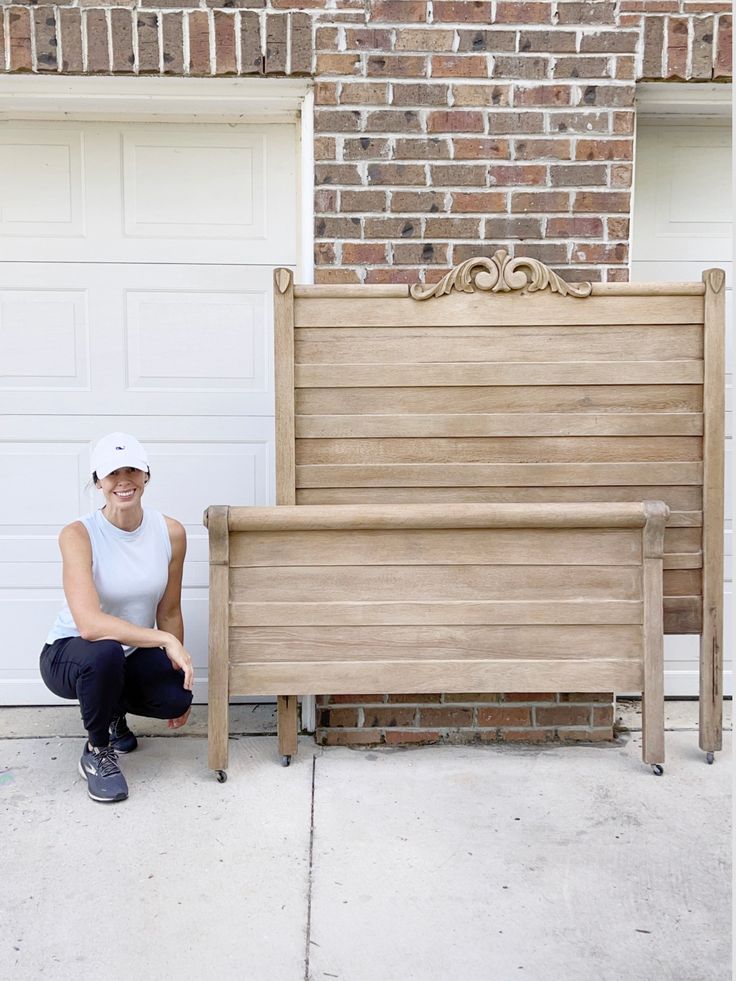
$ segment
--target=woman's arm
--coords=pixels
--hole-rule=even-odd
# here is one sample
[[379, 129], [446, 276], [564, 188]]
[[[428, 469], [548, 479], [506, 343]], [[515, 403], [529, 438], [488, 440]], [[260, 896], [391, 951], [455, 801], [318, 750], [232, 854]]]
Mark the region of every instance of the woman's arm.
[[172, 554], [169, 566], [169, 576], [166, 590], [157, 608], [156, 621], [158, 627], [163, 630], [172, 634], [183, 644], [184, 638], [184, 630], [181, 606], [181, 596], [184, 560], [186, 553], [186, 532], [181, 523], [170, 517], [164, 515], [167, 526], [171, 543]]
[[163, 629], [141, 627], [102, 612], [92, 573], [92, 551], [88, 533], [82, 522], [77, 521], [65, 527], [60, 534], [59, 541], [63, 563], [63, 586], [66, 598], [75, 623], [83, 639], [91, 641], [110, 639], [131, 647], [148, 648], [161, 647], [175, 666], [181, 668], [185, 672], [184, 687], [191, 690], [193, 674], [191, 660], [181, 641], [174, 633]]

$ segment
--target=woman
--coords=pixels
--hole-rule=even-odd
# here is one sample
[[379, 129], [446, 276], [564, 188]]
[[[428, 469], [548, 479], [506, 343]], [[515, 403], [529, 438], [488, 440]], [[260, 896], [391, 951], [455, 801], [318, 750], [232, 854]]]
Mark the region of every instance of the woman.
[[142, 506], [142, 497], [151, 474], [145, 450], [133, 436], [116, 431], [101, 439], [92, 454], [92, 481], [105, 497], [102, 508], [64, 527], [58, 537], [63, 561], [63, 584], [66, 602], [56, 619], [40, 657], [40, 671], [47, 688], [60, 697], [78, 699], [88, 738], [78, 766], [93, 800], [111, 803], [128, 797], [127, 783], [117, 763], [117, 754], [131, 752], [137, 747], [137, 740], [126, 724], [126, 712], [168, 720], [169, 728], [176, 729], [186, 724], [192, 700], [193, 670], [190, 655], [184, 647], [181, 590], [186, 543], [185, 529], [178, 521]]

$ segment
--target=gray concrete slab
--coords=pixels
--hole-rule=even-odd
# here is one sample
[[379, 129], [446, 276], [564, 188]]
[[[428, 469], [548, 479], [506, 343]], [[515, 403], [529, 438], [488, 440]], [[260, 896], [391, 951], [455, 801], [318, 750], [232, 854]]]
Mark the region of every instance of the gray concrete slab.
[[[667, 733], [667, 774], [657, 779], [641, 764], [639, 731], [614, 745], [557, 747], [430, 747], [405, 750], [319, 750], [305, 737], [290, 769], [279, 767], [275, 739], [269, 735], [232, 739], [228, 783], [219, 785], [207, 769], [202, 712], [189, 731], [170, 735], [153, 723], [137, 724], [142, 748], [121, 761], [132, 789], [129, 801], [113, 806], [90, 802], [76, 768], [81, 742], [77, 709], [0, 709], [0, 981], [97, 981], [159, 981], [163, 975], [214, 976], [220, 981], [505, 981], [522, 978], [538, 981], [723, 981], [730, 976], [729, 853], [731, 771], [728, 750], [709, 768], [697, 746], [697, 705], [670, 716], [680, 730]], [[234, 727], [256, 724], [235, 710]], [[636, 708], [626, 717], [636, 730]]]
[[640, 763], [640, 734], [625, 745], [545, 749], [432, 747], [400, 753], [335, 751], [318, 758], [316, 767], [309, 978], [348, 981], [445, 981], [449, 978], [465, 981], [591, 981], [724, 981], [731, 977], [729, 936], [730, 768], [723, 753], [715, 767], [704, 764], [694, 732], [667, 734], [668, 767], [660, 779]]

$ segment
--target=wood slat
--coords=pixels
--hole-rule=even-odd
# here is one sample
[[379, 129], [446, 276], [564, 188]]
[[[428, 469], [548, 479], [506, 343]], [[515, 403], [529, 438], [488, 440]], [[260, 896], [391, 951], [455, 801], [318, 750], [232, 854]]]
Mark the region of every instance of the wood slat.
[[638, 662], [612, 658], [587, 662], [558, 660], [481, 662], [445, 661], [384, 662], [379, 673], [374, 663], [341, 662], [310, 664], [295, 662], [268, 664], [231, 665], [229, 674], [231, 695], [266, 695], [288, 693], [296, 689], [305, 694], [337, 694], [355, 691], [385, 693], [456, 691], [503, 691], [507, 692], [554, 691], [592, 692], [641, 690], [643, 679], [642, 665]]
[[666, 362], [659, 361], [575, 362], [509, 362], [465, 364], [461, 363], [425, 364], [303, 364], [295, 366], [295, 383], [298, 388], [321, 388], [443, 386], [517, 386], [650, 384], [700, 384], [703, 380], [703, 362], [686, 360]]
[[703, 417], [701, 413], [549, 413], [466, 413], [351, 415], [304, 415], [296, 417], [296, 438], [301, 439], [309, 438], [424, 437], [501, 436], [597, 436], [701, 436], [703, 431]]
[[702, 550], [702, 529], [699, 527], [673, 527], [669, 525], [665, 534], [665, 547], [664, 549], [666, 553], [689, 552], [698, 552]]
[[703, 565], [703, 555], [702, 551], [688, 553], [665, 553], [664, 558], [664, 570], [670, 570], [695, 569], [702, 569]]
[[439, 626], [435, 625], [346, 626], [299, 626], [297, 630], [286, 627], [231, 627], [229, 637], [231, 663], [243, 662], [292, 661], [298, 651], [298, 660], [327, 662], [353, 659], [377, 662], [411, 660], [501, 660], [517, 658], [574, 660], [589, 656], [639, 660], [642, 652], [642, 625], [604, 625], [591, 630], [590, 625], [555, 625], [486, 626], [482, 625]]
[[581, 358], [591, 361], [620, 361], [623, 355], [630, 360], [648, 361], [703, 360], [703, 324], [674, 325], [592, 326], [561, 325], [556, 327], [532, 324], [521, 327], [473, 327], [455, 326], [407, 328], [400, 326], [385, 328], [344, 328], [340, 326], [295, 330], [295, 361], [300, 364], [473, 362], [570, 361]]
[[669, 634], [700, 634], [702, 627], [702, 598], [698, 596], [670, 597], [665, 595], [664, 602], [664, 633]]
[[524, 326], [530, 323], [545, 323], [550, 326], [576, 324], [583, 325], [690, 324], [703, 322], [704, 306], [703, 296], [632, 296], [628, 295], [592, 296], [584, 299], [560, 296], [546, 292], [531, 294], [455, 294], [427, 301], [408, 302], [404, 297], [384, 298], [371, 296], [321, 297], [317, 294], [307, 299], [297, 293], [295, 300], [295, 325], [299, 327], [324, 327], [338, 323], [346, 327], [382, 327], [396, 324], [405, 327], [441, 326], [450, 322], [471, 326]]
[[696, 596], [702, 595], [702, 574], [700, 570], [665, 570], [663, 576], [664, 596], [669, 597]]
[[396, 487], [314, 488], [300, 489], [297, 493], [297, 504], [372, 504], [471, 503], [518, 503], [599, 502], [664, 500], [670, 507], [683, 510], [672, 512], [671, 516], [682, 513], [701, 516], [702, 490], [697, 485], [683, 486], [652, 485], [648, 486], [622, 486], [518, 487]]
[[231, 535], [231, 567], [393, 565], [411, 566], [416, 565], [598, 565], [603, 554], [608, 565], [638, 565], [641, 561], [641, 536], [639, 528], [605, 529], [502, 529], [447, 529], [406, 531], [399, 537], [393, 530], [343, 531], [285, 531], [240, 533]]
[[458, 487], [481, 486], [526, 486], [591, 485], [662, 484], [669, 480], [676, 485], [702, 483], [702, 464], [695, 462], [668, 463], [509, 464], [503, 465], [468, 464], [437, 464], [341, 466], [325, 465], [296, 466], [297, 487], [334, 487], [453, 486]]
[[498, 437], [419, 439], [392, 438], [374, 439], [320, 439], [298, 440], [296, 448], [297, 466], [303, 465], [458, 464], [612, 463], [661, 462], [690, 462], [702, 460], [702, 440], [698, 437], [558, 437]]
[[533, 601], [505, 602], [464, 601], [427, 603], [385, 602], [357, 602], [289, 602], [267, 603], [237, 602], [230, 604], [230, 625], [234, 627], [266, 626], [392, 624], [484, 624], [488, 625], [535, 624], [642, 624], [642, 603], [634, 601], [581, 601], [548, 603]]
[[574, 413], [701, 412], [703, 403], [703, 385], [682, 385], [628, 384], [588, 386], [579, 384], [558, 387], [548, 384], [539, 386], [473, 387], [431, 387], [335, 388], [298, 389], [294, 395], [297, 415], [383, 414], [518, 413]]
[[400, 595], [404, 602], [523, 600], [545, 601], [606, 600], [638, 601], [641, 594], [641, 573], [636, 566], [572, 566], [563, 568], [552, 566], [508, 566], [500, 567], [467, 565], [462, 566], [390, 567], [305, 567], [232, 569], [230, 577], [230, 598], [234, 600], [246, 594], [250, 602], [282, 602], [285, 596], [297, 597], [304, 602], [323, 602], [327, 596], [333, 602], [350, 602], [358, 598], [364, 602], [394, 601]]

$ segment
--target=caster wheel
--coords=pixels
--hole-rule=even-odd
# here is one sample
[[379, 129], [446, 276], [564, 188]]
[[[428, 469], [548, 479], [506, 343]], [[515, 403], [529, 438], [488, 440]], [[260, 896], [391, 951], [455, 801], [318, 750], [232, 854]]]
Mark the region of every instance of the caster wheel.
[[226, 771], [222, 770], [216, 770], [216, 778], [219, 783], [223, 783], [227, 781], [227, 775]]
[[652, 764], [652, 769], [655, 776], [662, 776], [664, 773], [664, 769], [662, 765], [658, 764]]
[[706, 755], [706, 760], [709, 765], [712, 765], [714, 762], [714, 753], [709, 751]]
[[284, 767], [288, 767], [290, 764], [291, 760], [291, 756], [289, 755], [285, 755], [281, 757], [281, 765]]

